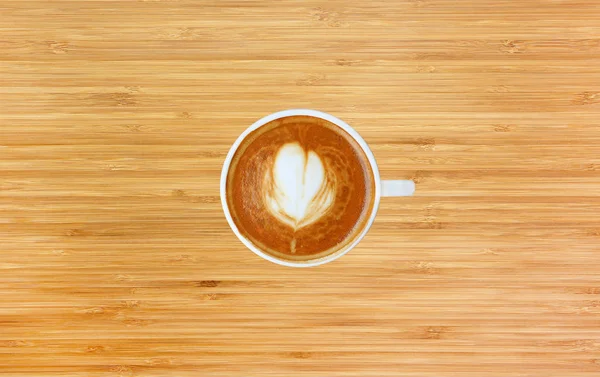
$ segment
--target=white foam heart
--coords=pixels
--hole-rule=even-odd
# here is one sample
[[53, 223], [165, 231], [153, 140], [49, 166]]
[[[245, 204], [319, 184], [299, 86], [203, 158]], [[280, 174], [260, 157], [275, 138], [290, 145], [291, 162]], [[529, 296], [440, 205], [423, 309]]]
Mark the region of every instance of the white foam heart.
[[282, 146], [278, 152], [271, 167], [267, 169], [264, 181], [263, 199], [268, 210], [278, 219], [296, 229], [300, 228], [314, 222], [323, 216], [335, 201], [335, 182], [331, 182], [327, 179], [323, 163], [315, 151], [306, 151], [297, 143], [289, 143]]

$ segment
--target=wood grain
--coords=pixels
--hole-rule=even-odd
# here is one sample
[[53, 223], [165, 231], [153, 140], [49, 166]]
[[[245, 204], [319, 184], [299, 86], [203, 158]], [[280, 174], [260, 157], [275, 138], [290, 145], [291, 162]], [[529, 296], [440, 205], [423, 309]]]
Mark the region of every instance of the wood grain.
[[[0, 376], [488, 376], [599, 376], [600, 367], [600, 4], [596, 1], [431, 0], [350, 2], [342, 1], [41, 1], [1, 0], [0, 15]], [[244, 248], [228, 228], [219, 203], [219, 174], [224, 157], [237, 135], [258, 118], [280, 109], [310, 107], [334, 114], [355, 127], [372, 146], [384, 179], [414, 179], [418, 184], [415, 198], [385, 198], [373, 229], [355, 250], [334, 263], [311, 269], [291, 269], [265, 262]]]

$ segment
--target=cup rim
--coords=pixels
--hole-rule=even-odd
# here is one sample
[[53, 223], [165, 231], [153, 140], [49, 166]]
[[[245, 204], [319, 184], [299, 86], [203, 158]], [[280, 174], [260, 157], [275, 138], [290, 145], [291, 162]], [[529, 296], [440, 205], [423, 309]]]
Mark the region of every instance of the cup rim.
[[[276, 112], [263, 117], [256, 121], [240, 134], [230, 149], [223, 164], [220, 182], [220, 192], [221, 202], [225, 216], [230, 227], [239, 240], [249, 249], [256, 254], [264, 259], [277, 264], [290, 267], [311, 267], [321, 265], [335, 260], [346, 254], [351, 250], [362, 240], [369, 230], [373, 223], [378, 210], [381, 197], [381, 185], [379, 171], [374, 155], [366, 142], [355, 129], [340, 119], [327, 113], [316, 110], [306, 109], [289, 109]], [[227, 177], [230, 165], [234, 155], [241, 143], [250, 133], [271, 121], [290, 116], [310, 116], [326, 120], [338, 126], [351, 135], [363, 150], [369, 161], [373, 175], [375, 186], [375, 196], [372, 210], [364, 228], [354, 240], [341, 250], [317, 259], [304, 261], [291, 261], [278, 258], [267, 253], [261, 250], [248, 239], [242, 235], [232, 218], [226, 198], [226, 189]]]

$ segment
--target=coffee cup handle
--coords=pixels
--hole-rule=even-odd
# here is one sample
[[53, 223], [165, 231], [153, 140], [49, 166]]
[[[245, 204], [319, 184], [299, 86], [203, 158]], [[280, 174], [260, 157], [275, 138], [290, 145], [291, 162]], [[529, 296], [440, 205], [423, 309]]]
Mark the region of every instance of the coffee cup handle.
[[411, 180], [381, 180], [382, 196], [384, 197], [388, 197], [409, 196], [413, 195], [415, 191], [415, 183]]

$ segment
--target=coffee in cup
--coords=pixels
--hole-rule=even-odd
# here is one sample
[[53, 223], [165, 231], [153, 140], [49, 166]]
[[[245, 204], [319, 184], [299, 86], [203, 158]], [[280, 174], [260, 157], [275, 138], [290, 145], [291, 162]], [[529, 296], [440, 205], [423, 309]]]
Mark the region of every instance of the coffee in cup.
[[340, 127], [324, 119], [308, 116], [291, 116], [273, 120], [247, 135], [239, 146], [230, 163], [226, 186], [226, 197], [231, 216], [241, 234], [262, 250], [278, 258], [301, 261], [320, 258], [342, 249], [358, 235], [365, 226], [374, 203], [375, 184], [373, 173], [365, 153], [353, 137]]

